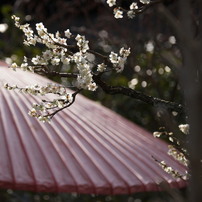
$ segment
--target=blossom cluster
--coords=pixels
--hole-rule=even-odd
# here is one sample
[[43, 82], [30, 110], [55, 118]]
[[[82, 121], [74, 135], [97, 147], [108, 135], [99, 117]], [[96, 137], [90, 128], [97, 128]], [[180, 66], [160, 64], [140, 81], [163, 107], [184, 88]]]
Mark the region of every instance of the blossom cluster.
[[[96, 91], [97, 86], [93, 79], [93, 75], [103, 73], [109, 67], [104, 62], [97, 64], [89, 59], [89, 55], [92, 54], [95, 58], [97, 55], [102, 57], [102, 54], [97, 53], [94, 51], [90, 50], [89, 43], [85, 36], [79, 34], [75, 35], [71, 33], [70, 29], [68, 29], [63, 32], [49, 33], [47, 29], [42, 22], [36, 24], [34, 31], [27, 22], [26, 24], [20, 24], [20, 18], [14, 15], [11, 17], [14, 20], [16, 27], [23, 31], [25, 38], [23, 42], [25, 46], [35, 46], [38, 44], [42, 45], [46, 48], [40, 54], [30, 58], [24, 57], [23, 62], [19, 65], [14, 62], [9, 67], [16, 71], [19, 68], [25, 71], [32, 71], [38, 73], [45, 73], [53, 71], [56, 66], [62, 67], [67, 66], [71, 68], [70, 78], [75, 79], [75, 81], [71, 82], [73, 87], [79, 91], [83, 89], [85, 90]], [[67, 106], [73, 102], [72, 95], [66, 92], [65, 87], [58, 86], [54, 84], [48, 84], [46, 87], [37, 85], [21, 88], [5, 84], [5, 88], [12, 90], [17, 89], [22, 92], [34, 95], [44, 95], [50, 93], [55, 94], [59, 97], [51, 101], [43, 101], [39, 104], [35, 104], [29, 113], [32, 116], [37, 118], [42, 121], [48, 121], [54, 112], [48, 113], [53, 109], [59, 108], [60, 109]], [[109, 56], [103, 56], [102, 60], [113, 67], [108, 69], [118, 72], [123, 71], [127, 58], [130, 53], [130, 49], [121, 48], [119, 53], [111, 52]], [[94, 68], [96, 72], [92, 72]]]
[[37, 84], [30, 86], [22, 88], [18, 87], [17, 85], [11, 86], [7, 83], [3, 85], [5, 86], [4, 87], [9, 90], [13, 90], [18, 89], [20, 92], [33, 95], [39, 95], [43, 96], [50, 93], [56, 95], [56, 99], [54, 99], [50, 101], [42, 100], [43, 101], [39, 104], [33, 104], [32, 108], [28, 113], [30, 116], [38, 118], [38, 120], [43, 121], [43, 122], [50, 121], [50, 119], [52, 115], [49, 110], [52, 110], [58, 108], [63, 108], [68, 105], [72, 103], [73, 103], [73, 96], [72, 94], [67, 92], [67, 90], [64, 86], [56, 84], [49, 83], [45, 86], [40, 86]]
[[124, 66], [128, 56], [129, 56], [130, 52], [130, 48], [128, 49], [126, 49], [122, 47], [119, 52], [119, 54], [115, 53], [116, 52], [111, 52], [109, 56], [110, 61], [113, 65], [114, 69], [115, 67], [116, 72], [122, 72], [124, 68]]
[[[157, 131], [153, 133], [153, 136], [159, 138], [163, 136], [167, 138], [167, 139], [170, 143], [170, 145], [168, 145], [168, 155], [172, 156], [175, 159], [187, 167], [188, 167], [189, 163], [188, 159], [187, 158], [187, 152], [183, 147], [181, 144], [181, 142], [176, 139], [178, 138], [175, 138], [173, 133], [171, 132], [161, 131]], [[187, 173], [184, 175], [179, 175], [178, 171], [176, 171], [165, 163], [166, 162], [162, 161], [157, 163], [167, 172], [171, 174], [176, 177], [181, 177], [184, 179], [188, 179], [188, 177], [189, 177]], [[179, 125], [179, 130], [185, 134], [188, 134], [189, 132], [189, 125], [187, 124], [183, 124]], [[180, 152], [178, 149], [176, 148], [180, 148]]]
[[179, 173], [180, 172], [176, 170], [171, 167], [164, 161], [159, 161], [161, 162], [158, 162], [160, 166], [161, 166], [164, 171], [170, 174], [175, 178], [180, 178], [186, 180], [188, 179], [188, 174], [187, 173], [183, 174]]
[[33, 71], [40, 67], [44, 67], [50, 65], [54, 66], [63, 65], [76, 64], [79, 73], [76, 84], [78, 88], [87, 89], [93, 91], [97, 88], [96, 84], [93, 80], [89, 61], [87, 60], [87, 56], [86, 52], [90, 49], [88, 45], [89, 41], [86, 40], [85, 36], [78, 35], [74, 38], [79, 51], [73, 54], [69, 49], [69, 45], [67, 44], [67, 40], [73, 36], [69, 29], [63, 32], [65, 37], [61, 37], [61, 35], [58, 31], [56, 34], [49, 33], [47, 29], [42, 23], [36, 23], [36, 30], [37, 34], [31, 29], [29, 24], [21, 25], [19, 22], [19, 17], [13, 16], [11, 17], [15, 20], [15, 25], [24, 32], [25, 36], [24, 44], [29, 46], [31, 45], [35, 46], [37, 43], [45, 45], [46, 49], [41, 55], [37, 55], [29, 60], [25, 56], [23, 63], [19, 66], [15, 63], [11, 64], [11, 68], [15, 70], [19, 67], [24, 70], [29, 70]]
[[[110, 7], [115, 7], [113, 11], [114, 11], [114, 17], [118, 19], [123, 17], [124, 12], [127, 12], [127, 15], [129, 18], [134, 18], [139, 9], [139, 7], [137, 2], [134, 2], [130, 4], [128, 11], [126, 11], [126, 10], [122, 8], [117, 6], [116, 4], [116, 0], [107, 0], [106, 2], [109, 6]], [[143, 8], [144, 6], [145, 5], [150, 4], [151, 1], [149, 0], [139, 0], [140, 3], [143, 4]], [[141, 7], [140, 9], [142, 9], [142, 5]]]
[[178, 161], [186, 166], [188, 166], [189, 162], [188, 164], [188, 160], [185, 156], [184, 153], [178, 151], [173, 145], [169, 145], [168, 148], [169, 148], [168, 153], [170, 155], [176, 159]]

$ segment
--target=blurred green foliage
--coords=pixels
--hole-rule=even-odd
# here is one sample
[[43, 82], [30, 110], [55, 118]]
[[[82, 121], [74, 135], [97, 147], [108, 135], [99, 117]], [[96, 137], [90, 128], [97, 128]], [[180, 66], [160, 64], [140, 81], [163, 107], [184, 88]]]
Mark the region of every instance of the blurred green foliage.
[[[13, 13], [13, 9], [11, 5], [7, 4], [0, 6], [0, 10], [2, 18], [0, 23], [5, 24], [9, 27], [7, 28], [5, 32], [1, 33], [0, 34], [1, 38], [0, 43], [0, 59], [3, 60], [10, 58], [14, 61], [18, 63], [20, 63], [25, 55], [29, 57], [33, 57], [35, 55], [40, 53], [41, 52], [40, 48], [36, 47], [28, 47], [23, 45], [23, 35], [22, 31], [21, 31], [15, 27], [13, 21], [11, 17]], [[24, 15], [21, 13], [17, 13], [17, 15], [24, 19]]]

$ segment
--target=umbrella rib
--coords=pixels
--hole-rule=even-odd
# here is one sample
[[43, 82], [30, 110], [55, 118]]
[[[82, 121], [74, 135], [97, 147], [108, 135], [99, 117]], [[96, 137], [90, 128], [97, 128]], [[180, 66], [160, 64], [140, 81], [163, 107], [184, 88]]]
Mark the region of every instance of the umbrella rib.
[[[43, 126], [42, 127], [43, 131], [44, 129], [44, 134], [46, 135], [49, 140], [51, 144], [55, 150], [61, 161], [66, 168], [68, 172], [71, 176], [75, 184], [78, 186], [74, 177], [71, 173], [67, 166], [66, 167], [65, 161], [61, 155], [57, 147], [56, 145], [55, 147], [55, 145], [51, 139], [48, 134], [50, 134], [47, 132], [50, 132], [46, 130], [49, 130]], [[51, 129], [54, 130], [54, 128]]]
[[[111, 124], [119, 122], [119, 124], [131, 133], [132, 132], [133, 134], [133, 129], [135, 124], [128, 120], [124, 119], [118, 114], [117, 114], [109, 109], [103, 106], [101, 106], [99, 105], [100, 110], [98, 114], [96, 114], [100, 117], [98, 119], [102, 120], [106, 121], [105, 120], [102, 116], [100, 112], [101, 110], [102, 112], [104, 108], [105, 113], [104, 116], [107, 112], [108, 115], [107, 118], [114, 123]], [[146, 138], [144, 135], [137, 133], [135, 134], [146, 143], [152, 143], [153, 141], [152, 137], [148, 135]], [[89, 109], [88, 111], [89, 106], [85, 104], [87, 103], [82, 102], [82, 106], [85, 106], [86, 108], [86, 112], [89, 113]], [[132, 138], [127, 136], [126, 138], [129, 142], [135, 140]], [[135, 131], [138, 129], [139, 130], [141, 130], [139, 126], [136, 126]], [[116, 121], [112, 118], [112, 117], [116, 117]], [[98, 107], [97, 106], [96, 111], [98, 111]], [[164, 144], [166, 145], [167, 144], [163, 142], [163, 144]], [[142, 132], [145, 133], [145, 131]], [[127, 139], [130, 138], [130, 140]], [[131, 127], [128, 126], [130, 125]], [[127, 133], [125, 134], [127, 135]], [[94, 104], [95, 106], [95, 103]]]
[[[8, 157], [10, 165], [11, 170], [11, 174], [14, 184], [15, 187], [16, 182], [14, 173], [13, 166], [12, 158], [11, 158], [9, 146], [7, 137], [5, 131], [5, 127], [6, 129], [4, 122], [3, 124], [4, 120], [3, 122], [4, 119], [1, 119], [2, 123], [2, 129], [3, 129], [2, 133], [3, 137], [4, 135], [5, 143], [8, 153]], [[3, 95], [3, 93], [1, 93], [1, 100], [0, 104], [2, 105], [1, 109], [8, 109], [4, 106], [6, 105], [7, 105], [7, 104]], [[3, 114], [1, 110], [0, 112], [2, 114]], [[1, 101], [4, 100], [4, 102]], [[5, 116], [0, 116], [3, 117]]]
[[[125, 166], [130, 173], [134, 174], [132, 167], [131, 167], [124, 163], [122, 159], [114, 152], [111, 152], [112, 155], [120, 162]], [[91, 133], [91, 137], [94, 139], [102, 145], [103, 145], [106, 150], [110, 152], [109, 149], [109, 147], [106, 147], [105, 144], [101, 144], [100, 141], [101, 140], [97, 140], [98, 137], [97, 136], [93, 136], [91, 132], [85, 127], [83, 126], [86, 124], [81, 125], [83, 124], [79, 124], [85, 129], [83, 130], [87, 130], [90, 135]], [[139, 178], [137, 174], [136, 173], [136, 177], [140, 180], [139, 181], [144, 187], [145, 185]], [[101, 152], [96, 149], [95, 149], [99, 154], [100, 155], [102, 156], [102, 152]], [[126, 182], [126, 180], [122, 178], [122, 177], [118, 172], [115, 172], [119, 174], [119, 176], [124, 180], [122, 181]], [[90, 126], [90, 124], [87, 126], [93, 129], [92, 124]], [[129, 187], [130, 187], [128, 183], [127, 182], [128, 186]], [[81, 119], [82, 118], [78, 119], [81, 120]], [[92, 144], [91, 144], [92, 146], [94, 145]]]
[[[28, 157], [27, 150], [25, 147], [25, 144], [24, 144], [20, 134], [21, 134], [19, 130], [20, 127], [17, 127], [17, 123], [18, 117], [15, 117], [15, 114], [13, 114], [13, 118], [16, 130], [20, 141], [21, 147], [22, 145], [22, 149], [24, 152], [24, 156], [25, 154], [29, 167], [31, 172], [32, 178], [34, 181], [36, 186], [36, 178], [34, 174], [33, 167], [32, 169], [31, 163]], [[15, 103], [14, 100], [13, 98], [11, 102], [11, 99], [9, 99], [8, 102], [8, 107], [10, 104], [10, 109], [12, 109], [13, 108], [15, 110], [13, 107], [14, 105], [14, 103], [18, 106], [19, 110], [20, 109], [19, 106], [19, 105], [16, 101]], [[21, 111], [21, 110], [18, 111], [20, 112], [22, 117], [24, 117], [24, 115]], [[11, 103], [12, 101], [13, 103]]]
[[[81, 139], [85, 139], [85, 140], [94, 150], [103, 160], [106, 160], [101, 153], [102, 152], [99, 152], [96, 148], [94, 144], [92, 144], [88, 141], [87, 140], [87, 135], [80, 135], [82, 134], [78, 131], [78, 127], [74, 129], [78, 132], [77, 133], [83, 138]], [[130, 187], [128, 183], [126, 181], [112, 165], [111, 167], [111, 164], [107, 161], [105, 161], [111, 169], [113, 169], [116, 174], [121, 178], [122, 178], [122, 180], [128, 187], [128, 188]], [[106, 179], [107, 179], [103, 172], [103, 171], [100, 170], [99, 166], [97, 166], [92, 158], [93, 157], [91, 157], [88, 155], [87, 155], [92, 161], [97, 168], [102, 174]], [[83, 134], [83, 131], [84, 129], [86, 132], [86, 128], [77, 121], [77, 124], [81, 126], [79, 127], [83, 129], [83, 130], [80, 130]], [[88, 134], [92, 136], [90, 137], [93, 137], [92, 133], [88, 131]], [[73, 117], [67, 117], [73, 119], [75, 121], [76, 119], [71, 118]], [[120, 159], [116, 157], [116, 160], [117, 158], [119, 162], [120, 160]], [[131, 171], [127, 168], [130, 173]], [[141, 180], [140, 183], [142, 183]], [[87, 154], [85, 151], [84, 152]], [[113, 155], [115, 158], [114, 154]]]
[[[55, 186], [58, 190], [58, 188], [55, 177], [54, 176], [53, 172], [50, 165], [49, 164], [47, 158], [46, 158], [42, 149], [39, 143], [34, 134], [34, 132], [32, 128], [31, 127], [31, 131], [30, 129], [33, 138], [34, 138], [35, 141], [37, 146], [38, 146], [39, 150], [40, 150], [45, 162], [46, 162], [46, 164], [52, 176]], [[23, 96], [22, 95], [21, 101], [22, 99], [24, 104], [26, 107], [24, 108], [27, 108], [27, 104], [26, 106], [24, 99], [26, 98]], [[22, 109], [21, 106], [20, 104], [19, 107], [22, 111], [23, 110], [23, 106]], [[25, 116], [23, 112], [22, 115], [24, 118], [25, 120]], [[39, 124], [39, 122], [37, 121], [34, 122], [37, 124]], [[27, 122], [30, 122], [28, 118]], [[28, 95], [33, 98], [35, 97]], [[46, 134], [45, 132], [44, 134]]]
[[[100, 111], [103, 111], [103, 109], [102, 109], [103, 107], [105, 112], [104, 115], [108, 114], [107, 117], [109, 120], [113, 122], [111, 125], [113, 125], [114, 122], [115, 123], [119, 122], [119, 123], [123, 128], [124, 126], [124, 129], [129, 131], [131, 134], [131, 130], [133, 134], [134, 133], [133, 130], [135, 124], [130, 122], [129, 120], [122, 119], [122, 117], [118, 114], [117, 114], [109, 109], [103, 106], [98, 106], [100, 107]], [[138, 137], [147, 143], [149, 143], [154, 142], [152, 141], [150, 136], [147, 136], [145, 139], [145, 136], [141, 134], [137, 133], [135, 134], [139, 136]], [[97, 118], [104, 121], [106, 120], [103, 118], [101, 113], [96, 114], [100, 117]], [[129, 142], [135, 140], [132, 138], [127, 136], [126, 140]], [[138, 125], [135, 129], [135, 132], [138, 128], [139, 130], [139, 126]], [[115, 122], [114, 118], [113, 118], [111, 117], [116, 117], [116, 121]], [[85, 110], [87, 111], [88, 114], [89, 112], [89, 110]], [[82, 103], [82, 107], [84, 105], [85, 107], [85, 103], [83, 105]], [[131, 125], [131, 127], [127, 126], [130, 125]], [[98, 111], [98, 109], [95, 110]], [[130, 140], [127, 139], [130, 138]], [[144, 132], [145, 134], [145, 131]], [[127, 135], [127, 132], [126, 134]]]
[[[143, 160], [140, 161], [144, 161], [145, 164], [153, 170], [153, 172], [157, 174], [158, 177], [159, 175], [159, 179], [161, 177], [162, 181], [164, 178], [164, 180], [166, 179], [168, 181], [171, 180], [171, 176], [166, 173], [156, 164], [156, 167], [155, 169], [151, 167], [144, 159], [143, 157]], [[147, 173], [150, 179], [153, 179], [154, 183], [157, 184], [156, 180], [154, 179], [153, 178], [151, 174], [151, 172], [149, 175], [147, 171], [143, 171]], [[96, 121], [95, 120], [94, 118], [93, 120], [93, 124], [92, 123], [89, 127], [93, 128], [93, 126], [94, 126]], [[88, 119], [86, 115], [85, 119], [86, 117], [85, 121], [82, 117], [79, 117], [79, 120], [81, 120], [82, 118], [83, 122], [87, 122], [86, 119]], [[128, 158], [133, 161], [128, 155], [129, 154], [123, 154], [127, 156], [127, 158]], [[174, 182], [174, 178], [172, 178], [172, 181], [170, 181], [170, 184]], [[157, 168], [160, 172], [159, 174], [156, 170], [155, 170]], [[74, 112], [71, 113], [79, 114], [80, 113], [76, 113], [73, 109]], [[143, 154], [145, 153], [148, 154], [142, 150], [140, 151], [144, 153]], [[136, 166], [137, 164], [137, 163], [140, 164], [136, 161]], [[137, 167], [141, 168], [140, 166]], [[116, 145], [115, 147], [117, 148]], [[76, 114], [75, 116], [77, 116]], [[98, 125], [97, 127], [99, 127]], [[107, 142], [109, 142], [108, 140]], [[139, 158], [138, 156], [137, 158]], [[155, 161], [154, 163], [156, 163]], [[176, 181], [175, 183], [177, 183]], [[117, 133], [116, 134], [117, 136]], [[137, 148], [138, 150], [138, 147]], [[148, 155], [147, 156], [148, 158]], [[173, 159], [172, 160], [173, 162]]]
[[[144, 141], [146, 145], [147, 143], [147, 148], [146, 146], [145, 150], [149, 150], [145, 153], [149, 152], [149, 153], [154, 150], [153, 149], [152, 147], [156, 141], [157, 145], [155, 145], [155, 149], [159, 151], [157, 152], [162, 152], [162, 151], [166, 153], [167, 155], [167, 144], [161, 140], [157, 139], [154, 139], [151, 134], [150, 136], [147, 132], [146, 133], [145, 135], [143, 135], [138, 132], [136, 132], [136, 135], [143, 143]], [[124, 130], [126, 130], [130, 133], [129, 134], [134, 133], [134, 130], [131, 129], [135, 126], [134, 125], [130, 125], [133, 127], [129, 127], [125, 124], [123, 124], [123, 122], [118, 120], [120, 125], [122, 125], [123, 128], [124, 126]], [[136, 143], [136, 138], [135, 140], [130, 136], [129, 135], [127, 139], [124, 140], [123, 138], [125, 138], [118, 133], [116, 134], [125, 142], [127, 142], [127, 144], [131, 144], [131, 140], [134, 143]], [[170, 156], [166, 155], [165, 157], [169, 160], [173, 159], [172, 160], [172, 162], [175, 162], [173, 158]], [[100, 117], [96, 120], [99, 120], [99, 125], [102, 125], [102, 121], [100, 121]], [[163, 148], [158, 146], [158, 143], [160, 142], [159, 146], [160, 145], [162, 145], [165, 147]], [[185, 171], [185, 168], [181, 163], [181, 169], [184, 169]], [[126, 122], [131, 124], [130, 121], [126, 120], [123, 120]], [[110, 127], [109, 129], [110, 130], [115, 130]], [[137, 125], [136, 131], [139, 128], [141, 130]], [[144, 130], [142, 133], [145, 133], [145, 132]], [[150, 139], [153, 138], [153, 141]], [[108, 117], [109, 118], [111, 119], [112, 118]], [[146, 135], [147, 137], [144, 136]], [[153, 155], [154, 156], [155, 152]], [[112, 111], [111, 113], [113, 113]], [[165, 149], [166, 147], [166, 151]]]
[[[144, 148], [144, 150], [139, 147], [136, 146], [136, 144], [132, 144], [131, 143], [129, 139], [127, 139], [127, 144], [125, 140], [124, 142], [123, 136], [120, 135], [120, 133], [116, 133], [112, 127], [109, 128], [110, 131], [114, 131], [119, 138], [123, 141], [128, 149], [129, 144], [136, 147], [136, 150], [140, 150], [144, 158], [140, 158], [143, 159], [140, 161], [144, 161], [146, 165], [152, 169], [154, 173], [156, 173], [160, 177], [165, 180], [169, 181], [172, 178], [172, 183], [174, 180], [174, 178], [170, 177], [172, 176], [168, 174], [159, 167], [155, 161], [154, 162], [157, 166], [157, 168], [153, 168], [149, 165], [145, 159], [145, 154], [148, 158], [148, 155], [146, 154], [150, 154], [150, 157], [158, 155], [156, 154], [149, 143], [151, 142], [151, 141], [145, 142], [144, 145], [147, 144], [147, 147]], [[172, 157], [167, 155], [167, 151], [165, 151], [165, 148], [167, 148], [167, 146], [163, 141], [163, 144], [164, 148], [163, 148], [158, 147], [158, 152], [162, 154], [162, 151], [164, 156], [164, 157], [161, 158], [169, 161], [167, 162], [175, 163], [175, 161]], [[134, 131], [131, 131], [132, 129], [128, 127], [125, 127], [126, 125], [119, 121], [119, 123], [123, 125], [124, 129], [129, 131], [129, 134], [134, 133]], [[146, 136], [145, 138], [140, 138], [145, 135], [142, 135], [138, 134], [137, 138], [135, 140], [136, 142], [138, 137], [139, 140], [143, 142], [146, 140]], [[161, 144], [162, 142], [162, 141], [158, 139], [154, 139], [155, 142], [159, 143], [159, 140]], [[96, 119], [100, 121], [97, 127], [99, 127], [99, 125], [102, 125], [102, 120], [101, 122], [99, 118], [98, 119]], [[181, 169], [184, 169], [185, 171], [185, 167], [184, 166], [180, 164], [181, 165]], [[164, 172], [161, 172], [161, 174], [157, 172], [157, 169]], [[150, 138], [149, 134], [144, 134], [149, 138]], [[134, 143], [134, 139], [130, 138]], [[152, 177], [151, 174], [150, 176]], [[151, 149], [148, 149], [149, 148]]]
[[[96, 125], [96, 130], [100, 130], [101, 132], [102, 133], [98, 133], [111, 144], [109, 145], [112, 145], [118, 150], [122, 151], [127, 158], [131, 161], [135, 163], [137, 166], [137, 162], [139, 165], [139, 161], [134, 161], [135, 159], [133, 160], [122, 147], [123, 146], [128, 149], [136, 156], [136, 158], [140, 159], [139, 158], [136, 154], [135, 152], [134, 154], [134, 150], [132, 150], [125, 142], [124, 145], [120, 146], [120, 142], [116, 142], [118, 141], [114, 138], [114, 135], [117, 136], [117, 133], [115, 133], [111, 131], [108, 131], [112, 134], [115, 134], [110, 136], [112, 137], [109, 138], [112, 138], [115, 142], [115, 144], [111, 142], [112, 141], [108, 138], [106, 139], [106, 136], [102, 135], [104, 131], [98, 126], [101, 124], [97, 124], [95, 120], [94, 120], [93, 124], [90, 125], [89, 127], [90, 127], [94, 130], [95, 130], [93, 126]], [[157, 173], [158, 174], [153, 168], [149, 166], [149, 164], [143, 159], [145, 158], [141, 159], [141, 161], [143, 161], [147, 166], [151, 168], [151, 170]], [[144, 172], [147, 173], [150, 179], [154, 178], [144, 169]], [[138, 165], [138, 166], [141, 170], [143, 168]], [[139, 148], [137, 147], [134, 149], [139, 150]], [[79, 119], [81, 119], [85, 122], [86, 121], [81, 118]], [[88, 119], [87, 117], [84, 118]], [[110, 134], [108, 133], [107, 133], [108, 135]], [[153, 179], [154, 181], [155, 183], [155, 180]], [[101, 141], [103, 141], [102, 139]], [[122, 143], [123, 145], [123, 142]], [[148, 155], [147, 156], [148, 158]]]
[[[141, 159], [136, 155], [137, 151], [136, 154], [133, 149], [132, 151], [131, 147], [129, 147], [130, 142], [128, 139], [127, 143], [124, 138], [123, 140], [123, 136], [121, 136], [111, 127], [107, 129], [109, 131], [108, 135], [110, 135], [110, 138], [107, 138], [102, 135], [107, 141], [119, 150], [121, 150], [125, 153], [125, 150], [121, 147], [123, 146], [127, 149], [128, 149], [137, 157], [135, 158]], [[146, 152], [139, 147], [138, 147], [134, 144], [130, 146], [135, 146], [135, 150], [141, 152], [144, 157], [140, 160], [145, 163], [148, 167], [150, 167], [153, 172], [159, 174], [156, 170], [149, 165], [145, 159], [145, 157], [148, 158], [148, 152]], [[102, 123], [102, 121], [99, 122], [94, 119], [94, 121], [92, 125], [91, 124], [92, 129], [95, 124], [97, 128], [103, 132], [105, 131], [99, 126], [101, 125], [105, 126]], [[128, 157], [128, 154], [125, 154], [131, 161], [134, 161], [131, 157]], [[111, 140], [112, 138], [115, 142], [115, 144], [111, 142]], [[121, 140], [121, 144], [122, 144], [120, 148], [120, 142]], [[136, 161], [134, 162], [136, 163], [141, 161]], [[119, 141], [118, 137], [117, 139], [118, 136], [120, 139]], [[87, 116], [86, 119], [88, 119]], [[83, 120], [84, 122], [86, 121], [84, 120]], [[150, 177], [152, 178], [151, 175]], [[118, 146], [119, 148], [117, 148]], [[146, 170], [145, 172], [147, 172]], [[155, 163], [156, 165], [156, 162]]]
[[[49, 140], [50, 142], [57, 152], [57, 153], [61, 160], [63, 164], [67, 169], [71, 176], [74, 181], [75, 184], [77, 184], [75, 179], [66, 165], [64, 159], [63, 159], [58, 151], [58, 149], [56, 149], [55, 145], [48, 135], [50, 132], [49, 130], [48, 132], [44, 125], [46, 124], [41, 124], [41, 128], [43, 129], [44, 133]], [[31, 96], [34, 101], [39, 101], [33, 96]], [[52, 131], [56, 129], [52, 127], [52, 129], [51, 127]], [[52, 170], [51, 172], [54, 177]], [[51, 170], [50, 166], [48, 166], [49, 168]], [[46, 164], [48, 165], [48, 163]], [[56, 183], [56, 180], [55, 181]]]
[[[74, 158], [80, 166], [81, 167], [82, 167], [82, 163], [78, 160], [75, 154], [70, 150], [69, 151], [72, 155], [73, 157], [74, 155]], [[86, 176], [93, 186], [94, 190], [96, 186], [93, 182], [89, 176], [86, 172], [87, 171], [83, 170], [85, 172], [85, 176]], [[64, 130], [64, 125], [59, 122], [58, 120], [54, 120], [61, 126]], [[71, 135], [69, 135], [69, 138], [73, 139], [71, 140], [73, 141], [78, 145], [77, 143]], [[60, 137], [64, 145], [67, 146], [63, 139]], [[71, 126], [74, 130], [75, 130], [75, 127]], [[60, 116], [60, 115], [61, 114], [57, 115]], [[96, 191], [93, 192], [96, 193]], [[107, 182], [107, 179], [106, 180]]]
[[[54, 179], [56, 187], [57, 187], [56, 181], [54, 177], [53, 172], [51, 171], [51, 167], [49, 165], [49, 163], [48, 163], [46, 158], [45, 157], [44, 155], [44, 159], [45, 159], [47, 164], [51, 172]], [[58, 152], [57, 152], [61, 159], [64, 165], [66, 166], [63, 159], [61, 157]], [[49, 136], [48, 138], [51, 143], [54, 147], [55, 149], [55, 147], [52, 142], [51, 142]], [[33, 98], [36, 102], [36, 99], [34, 99], [35, 97], [28, 95], [31, 97], [32, 97], [32, 100]], [[48, 132], [48, 131], [44, 133], [47, 137]], [[75, 183], [76, 184], [77, 184], [76, 181], [73, 176], [71, 177], [74, 179]], [[44, 124], [41, 125], [44, 131], [44, 126], [43, 128]], [[36, 141], [38, 145], [39, 147], [40, 149], [40, 146], [39, 146], [38, 141]], [[24, 99], [24, 96], [22, 96], [22, 99]], [[42, 151], [41, 148], [40, 150]], [[24, 117], [24, 114], [23, 115]]]

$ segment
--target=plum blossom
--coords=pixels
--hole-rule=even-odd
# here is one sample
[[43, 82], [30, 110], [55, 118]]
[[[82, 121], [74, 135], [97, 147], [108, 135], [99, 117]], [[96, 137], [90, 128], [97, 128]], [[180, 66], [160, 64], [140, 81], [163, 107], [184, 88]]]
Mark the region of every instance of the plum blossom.
[[[76, 92], [72, 94], [68, 93], [66, 88], [64, 86], [53, 84], [48, 84], [45, 86], [34, 85], [25, 87], [11, 86], [6, 83], [4, 87], [9, 90], [18, 90], [23, 93], [43, 96], [47, 94], [53, 94], [57, 97], [52, 100], [42, 100], [41, 103], [34, 104], [28, 114], [43, 122], [49, 121], [58, 109], [62, 109], [70, 106], [74, 101], [76, 94], [82, 90], [96, 91], [97, 86], [93, 78], [94, 75], [100, 72], [104, 72], [108, 66], [104, 62], [96, 65], [96, 57], [101, 55], [100, 53], [94, 54], [94, 51], [90, 50], [89, 43], [85, 36], [78, 34], [75, 36], [71, 33], [69, 29], [63, 32], [66, 38], [62, 38], [60, 33], [58, 30], [55, 34], [49, 33], [47, 29], [42, 22], [37, 23], [34, 31], [29, 24], [20, 25], [20, 18], [13, 16], [11, 17], [15, 22], [16, 27], [23, 31], [25, 37], [24, 44], [29, 46], [39, 44], [46, 48], [41, 53], [31, 58], [24, 57], [23, 62], [19, 65], [13, 63], [10, 67], [14, 70], [20, 68], [25, 71], [30, 71], [44, 73], [54, 71], [56, 66], [60, 66], [67, 65], [72, 67], [73, 72], [67, 74], [73, 79], [72, 85], [76, 90]], [[112, 51], [109, 55], [109, 58], [104, 56], [107, 62], [111, 62], [113, 69], [117, 72], [123, 71], [127, 58], [130, 53], [130, 48], [121, 48], [118, 53]], [[115, 9], [115, 18], [122, 18], [123, 11]], [[108, 1], [109, 5], [112, 6], [116, 4], [116, 0], [112, 1]], [[93, 56], [93, 60], [89, 60], [89, 54]], [[73, 39], [75, 40], [69, 40], [69, 38]], [[56, 73], [59, 73], [56, 69]]]
[[133, 2], [130, 6], [130, 10], [134, 10], [138, 9], [138, 6], [136, 2]]
[[72, 34], [68, 28], [64, 33], [67, 38], [70, 38]]
[[102, 71], [106, 70], [107, 65], [106, 65], [103, 63], [99, 64], [98, 63], [97, 70], [99, 72], [104, 72]]
[[111, 7], [112, 7], [116, 5], [116, 0], [108, 0], [106, 1], [110, 8]]
[[189, 124], [181, 124], [180, 126], [179, 124], [179, 129], [185, 134], [189, 134]]
[[114, 16], [116, 19], [123, 18], [123, 10], [122, 12], [119, 8], [115, 8], [114, 11]]
[[122, 72], [124, 68], [124, 66], [128, 56], [130, 55], [130, 48], [128, 49], [126, 49], [122, 47], [119, 52], [120, 55], [116, 54], [118, 53], [111, 52], [109, 56], [109, 59], [113, 65], [114, 69], [115, 67], [116, 72]]
[[150, 0], [140, 0], [140, 3], [145, 4], [149, 4], [150, 2]]
[[78, 34], [75, 39], [76, 39], [78, 47], [79, 47], [80, 51], [84, 53], [88, 50], [89, 50], [89, 45], [88, 47], [89, 40], [88, 42], [85, 38], [85, 36], [82, 36]]

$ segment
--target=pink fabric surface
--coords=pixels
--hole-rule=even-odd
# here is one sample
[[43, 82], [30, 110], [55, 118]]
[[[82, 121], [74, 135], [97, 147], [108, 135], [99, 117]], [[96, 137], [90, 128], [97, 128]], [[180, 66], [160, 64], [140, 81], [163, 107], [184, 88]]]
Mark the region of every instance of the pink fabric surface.
[[[159, 183], [163, 181], [167, 182], [170, 187], [180, 188], [186, 186], [186, 182], [182, 180], [174, 178], [162, 170], [153, 159], [152, 156], [159, 160], [163, 160], [169, 165], [181, 173], [185, 173], [185, 167], [180, 164], [167, 154], [168, 149], [167, 144], [160, 140], [153, 137], [150, 133], [103, 106], [80, 95], [78, 95], [75, 103], [69, 108], [61, 112], [55, 116], [50, 124], [40, 122], [28, 115], [28, 110], [30, 109], [33, 102], [40, 102], [40, 97], [29, 95], [7, 90], [2, 87], [4, 83], [15, 84], [21, 87], [29, 85], [38, 84], [45, 85], [51, 81], [38, 75], [28, 72], [22, 72], [20, 69], [15, 72], [7, 67], [0, 63], [0, 157], [0, 187], [26, 190], [60, 192], [70, 192], [104, 194], [126, 194], [144, 191], [156, 191], [160, 190]], [[43, 99], [51, 99], [51, 95], [43, 96]]]

